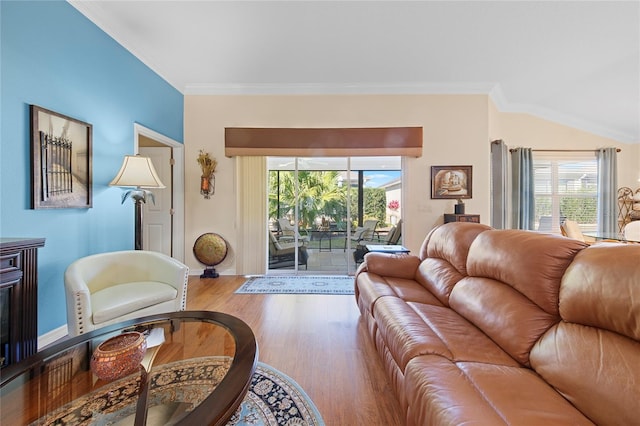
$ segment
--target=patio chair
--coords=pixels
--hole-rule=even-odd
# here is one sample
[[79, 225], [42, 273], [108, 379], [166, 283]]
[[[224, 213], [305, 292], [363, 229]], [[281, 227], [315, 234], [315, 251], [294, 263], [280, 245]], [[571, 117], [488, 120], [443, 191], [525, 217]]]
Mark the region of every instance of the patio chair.
[[302, 235], [296, 231], [295, 226], [291, 225], [289, 220], [285, 218], [279, 218], [278, 221], [281, 233], [280, 240], [286, 240], [293, 241], [297, 237], [298, 240], [302, 242], [302, 244], [306, 244], [310, 239], [308, 235]]
[[387, 238], [387, 240], [383, 242], [375, 240], [361, 240], [356, 247], [356, 249], [353, 254], [354, 260], [356, 264], [362, 263], [365, 254], [368, 253], [367, 245], [376, 245], [380, 244], [387, 245], [396, 245], [399, 243], [402, 233], [402, 220], [399, 220], [396, 226], [392, 227], [389, 231]]
[[[362, 227], [357, 227], [353, 234], [348, 237], [352, 243], [352, 247], [357, 247], [355, 246], [360, 245], [360, 241], [367, 240], [372, 240], [374, 236], [375, 229], [379, 221], [375, 219], [365, 220]], [[345, 239], [345, 246], [344, 251], [346, 251], [347, 243], [347, 239]]]
[[[269, 232], [269, 268], [273, 269], [277, 268], [293, 266], [295, 259], [295, 254], [296, 250], [295, 243], [281, 243], [272, 232]], [[306, 270], [307, 268], [308, 252], [305, 246], [298, 246], [298, 265], [304, 265]]]
[[385, 245], [397, 245], [401, 237], [402, 231], [402, 219], [400, 219], [397, 224], [390, 229], [387, 235], [387, 240], [381, 241], [378, 239], [363, 240], [359, 241], [358, 245], [361, 246], [382, 244]]
[[399, 242], [402, 235], [402, 219], [400, 219], [396, 225], [396, 226], [391, 229], [388, 235], [388, 237], [385, 243], [383, 244], [388, 245], [397, 245]]

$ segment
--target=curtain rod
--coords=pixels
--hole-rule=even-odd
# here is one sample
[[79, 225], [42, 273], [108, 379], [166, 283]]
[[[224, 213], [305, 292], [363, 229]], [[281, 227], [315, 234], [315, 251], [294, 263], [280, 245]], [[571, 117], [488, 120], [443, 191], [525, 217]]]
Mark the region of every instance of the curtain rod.
[[[532, 149], [532, 152], [596, 152], [599, 150], [597, 149], [587, 150], [585, 149], [581, 150], [561, 149]], [[615, 152], [621, 152], [621, 148], [617, 148]], [[510, 152], [514, 152], [516, 150], [514, 149], [509, 149]]]

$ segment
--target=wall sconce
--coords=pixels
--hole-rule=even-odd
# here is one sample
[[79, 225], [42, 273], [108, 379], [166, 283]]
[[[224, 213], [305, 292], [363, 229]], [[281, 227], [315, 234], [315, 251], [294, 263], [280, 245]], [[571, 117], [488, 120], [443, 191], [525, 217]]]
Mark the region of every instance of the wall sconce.
[[209, 153], [200, 150], [197, 159], [197, 161], [201, 168], [202, 174], [201, 173], [200, 192], [206, 200], [211, 198], [209, 197], [215, 193], [215, 178], [214, 174], [217, 164], [217, 160], [210, 157]]

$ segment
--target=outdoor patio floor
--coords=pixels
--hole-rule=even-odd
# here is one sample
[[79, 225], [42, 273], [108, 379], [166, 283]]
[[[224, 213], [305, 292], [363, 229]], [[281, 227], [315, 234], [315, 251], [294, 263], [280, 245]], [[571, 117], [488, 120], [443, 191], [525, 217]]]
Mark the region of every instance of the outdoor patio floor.
[[345, 252], [343, 248], [337, 248], [330, 251], [320, 251], [317, 249], [308, 249], [309, 257], [306, 271], [321, 271], [327, 273], [347, 273], [347, 259], [350, 258], [352, 272], [355, 271], [355, 265], [352, 254], [353, 250]]
[[[353, 274], [357, 266], [353, 259], [353, 252], [355, 247], [345, 251], [345, 235], [335, 234], [328, 238], [324, 235], [321, 239], [318, 233], [314, 232], [311, 236], [311, 240], [305, 244], [309, 257], [307, 261], [307, 268], [303, 265], [299, 267], [300, 273], [310, 274], [316, 272], [327, 274]], [[275, 273], [288, 273], [293, 270], [293, 267], [284, 267], [270, 270]]]
[[[307, 262], [307, 268], [303, 265], [299, 267], [299, 272], [307, 274], [315, 273], [330, 274], [346, 274], [353, 275], [359, 264], [355, 264], [353, 253], [357, 244], [351, 241], [351, 248], [345, 250], [346, 238], [345, 233], [341, 232], [332, 231], [330, 236], [320, 231], [312, 231], [306, 235], [310, 235], [310, 241], [306, 242], [305, 246], [309, 255]], [[291, 267], [283, 267], [269, 270], [273, 273], [290, 273], [293, 269], [292, 265]], [[388, 230], [383, 230], [375, 235], [381, 239], [382, 244]]]

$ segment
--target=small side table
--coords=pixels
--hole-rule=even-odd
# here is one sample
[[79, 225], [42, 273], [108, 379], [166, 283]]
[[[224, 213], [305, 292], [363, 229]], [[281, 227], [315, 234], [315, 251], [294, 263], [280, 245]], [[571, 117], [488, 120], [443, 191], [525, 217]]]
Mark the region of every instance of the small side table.
[[408, 253], [411, 251], [403, 246], [399, 245], [366, 245], [368, 252], [392, 253]]
[[[324, 231], [317, 231], [319, 235], [319, 244], [318, 251], [321, 252], [326, 251], [331, 252], [332, 250], [332, 246], [331, 231], [327, 230], [322, 230]], [[328, 249], [327, 247], [323, 247], [323, 240], [328, 240]]]
[[357, 265], [364, 261], [364, 255], [370, 252], [388, 253], [392, 254], [405, 253], [409, 253], [410, 250], [400, 245], [369, 245], [361, 246], [359, 244], [353, 254], [354, 260]]
[[480, 214], [444, 214], [444, 223], [457, 222], [465, 222], [480, 223]]

